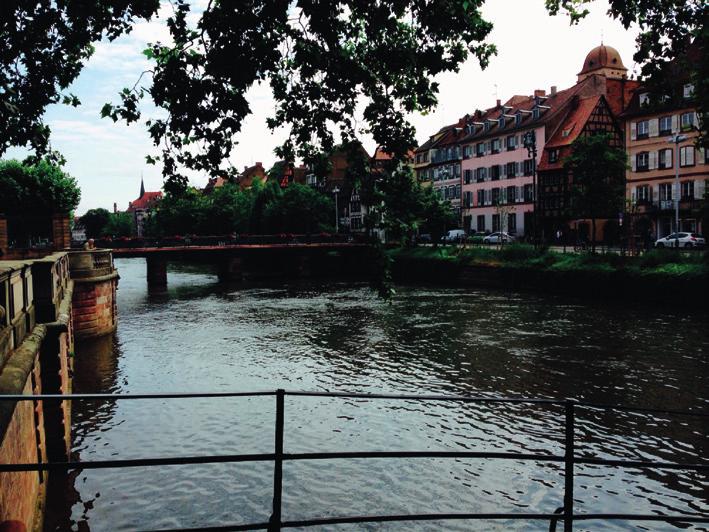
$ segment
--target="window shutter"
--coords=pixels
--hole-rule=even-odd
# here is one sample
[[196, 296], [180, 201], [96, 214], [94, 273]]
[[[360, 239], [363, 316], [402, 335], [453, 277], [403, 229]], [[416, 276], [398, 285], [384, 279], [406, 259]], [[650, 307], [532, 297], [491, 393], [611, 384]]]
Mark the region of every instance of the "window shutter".
[[672, 132], [676, 134], [679, 130], [679, 115], [672, 115], [671, 121], [672, 127]]
[[693, 120], [694, 129], [699, 129], [699, 116], [697, 112], [695, 110]]
[[506, 177], [506, 166], [507, 165], [503, 164], [501, 165], [500, 166], [500, 179], [505, 179]]
[[694, 165], [695, 163], [695, 150], [694, 146], [691, 146], [686, 150], [687, 154], [687, 164], [690, 165]]
[[651, 137], [655, 137], [659, 135], [659, 119], [650, 119], [649, 122], [649, 136]]
[[649, 153], [648, 161], [649, 165], [648, 166], [649, 170], [654, 170], [657, 166], [657, 152], [653, 151]]
[[631, 122], [631, 127], [630, 136], [631, 140], [636, 140], [637, 136], [637, 123], [635, 122]]
[[666, 149], [665, 151], [666, 153], [665, 157], [666, 163], [667, 168], [672, 168], [674, 164], [673, 159], [674, 154], [674, 150], [670, 149]]
[[632, 172], [636, 172], [637, 170], [637, 154], [633, 156], [631, 156], [631, 168]]
[[522, 175], [523, 168], [522, 167], [522, 162], [516, 162], [515, 165], [515, 176], [518, 177]]
[[704, 164], [706, 159], [705, 154], [705, 149], [703, 146], [698, 148], [699, 156], [699, 164]]

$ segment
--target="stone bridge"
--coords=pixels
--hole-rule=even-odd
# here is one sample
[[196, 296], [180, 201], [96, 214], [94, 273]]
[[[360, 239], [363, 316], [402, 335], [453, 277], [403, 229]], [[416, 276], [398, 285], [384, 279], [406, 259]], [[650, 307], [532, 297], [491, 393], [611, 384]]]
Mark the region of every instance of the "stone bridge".
[[159, 247], [139, 247], [113, 248], [113, 257], [146, 257], [148, 287], [158, 289], [167, 285], [167, 264], [170, 260], [189, 261], [213, 264], [218, 265], [220, 278], [226, 280], [326, 277], [332, 276], [370, 279], [376, 272], [378, 250], [370, 244], [341, 242], [320, 242], [316, 243], [279, 243], [169, 246]]

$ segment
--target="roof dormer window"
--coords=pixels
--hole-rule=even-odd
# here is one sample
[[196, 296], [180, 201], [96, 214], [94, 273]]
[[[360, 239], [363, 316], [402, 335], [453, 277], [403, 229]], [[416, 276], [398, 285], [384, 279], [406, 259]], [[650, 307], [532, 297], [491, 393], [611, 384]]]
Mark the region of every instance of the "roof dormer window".
[[533, 118], [534, 120], [538, 119], [540, 115], [540, 111], [538, 107], [535, 107], [532, 112]]
[[650, 101], [649, 93], [645, 92], [639, 94], [639, 103], [641, 107], [643, 107], [649, 105], [649, 99]]
[[518, 111], [515, 116], [515, 125], [520, 125], [522, 120], [522, 113]]
[[683, 85], [683, 96], [685, 99], [690, 98], [694, 95], [694, 85], [690, 83]]

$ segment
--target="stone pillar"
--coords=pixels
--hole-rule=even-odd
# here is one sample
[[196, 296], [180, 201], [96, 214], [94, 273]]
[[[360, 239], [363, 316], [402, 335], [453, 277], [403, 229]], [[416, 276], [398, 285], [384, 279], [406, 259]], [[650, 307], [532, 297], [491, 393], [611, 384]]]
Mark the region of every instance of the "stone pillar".
[[149, 290], [165, 290], [167, 286], [167, 262], [165, 258], [161, 256], [150, 256], [146, 258], [147, 274], [147, 281]]
[[119, 275], [113, 266], [112, 251], [105, 249], [75, 251], [69, 254], [70, 264], [70, 275], [74, 282], [72, 314], [74, 329], [74, 337], [78, 340], [83, 338], [99, 336], [112, 333], [115, 329], [117, 324], [116, 292]]
[[7, 220], [4, 214], [0, 214], [0, 260], [8, 254], [9, 246], [8, 229]]
[[71, 247], [71, 236], [69, 220], [69, 216], [66, 214], [56, 214], [52, 216], [52, 223], [53, 245], [55, 250], [63, 250]]
[[219, 279], [222, 281], [241, 281], [244, 277], [244, 268], [243, 259], [240, 257], [227, 257], [220, 263], [219, 272]]

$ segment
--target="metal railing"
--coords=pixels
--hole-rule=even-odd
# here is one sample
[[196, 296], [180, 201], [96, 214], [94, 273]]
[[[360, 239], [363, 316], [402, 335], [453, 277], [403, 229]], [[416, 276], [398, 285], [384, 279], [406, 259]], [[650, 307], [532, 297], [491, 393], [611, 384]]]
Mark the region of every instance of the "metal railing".
[[[173, 530], [263, 530], [276, 531], [286, 528], [330, 525], [387, 522], [459, 520], [491, 520], [546, 521], [550, 522], [550, 531], [556, 530], [557, 523], [561, 521], [565, 532], [572, 531], [574, 521], [609, 520], [680, 523], [708, 523], [708, 514], [667, 515], [661, 514], [575, 513], [573, 508], [574, 490], [574, 469], [576, 465], [587, 465], [658, 470], [709, 471], [709, 463], [681, 463], [640, 460], [625, 460], [575, 456], [575, 431], [576, 409], [581, 408], [609, 411], [621, 411], [706, 418], [709, 413], [680, 411], [590, 403], [568, 400], [422, 395], [292, 391], [279, 390], [249, 392], [122, 394], [26, 395], [0, 395], [0, 401], [129, 400], [274, 396], [276, 404], [274, 452], [253, 454], [186, 456], [176, 457], [37, 463], [0, 464], [0, 473], [35, 471], [57, 471], [217, 463], [274, 462], [272, 512], [268, 522], [179, 529]], [[291, 520], [282, 520], [283, 462], [290, 461], [346, 459], [369, 459], [373, 458], [458, 458], [507, 460], [564, 463], [563, 505], [552, 513], [533, 512], [499, 513], [446, 513], [346, 516]], [[292, 453], [284, 452], [285, 395], [296, 397], [316, 397], [472, 403], [529, 404], [564, 407], [564, 455], [531, 453], [458, 451], [375, 451]]]

